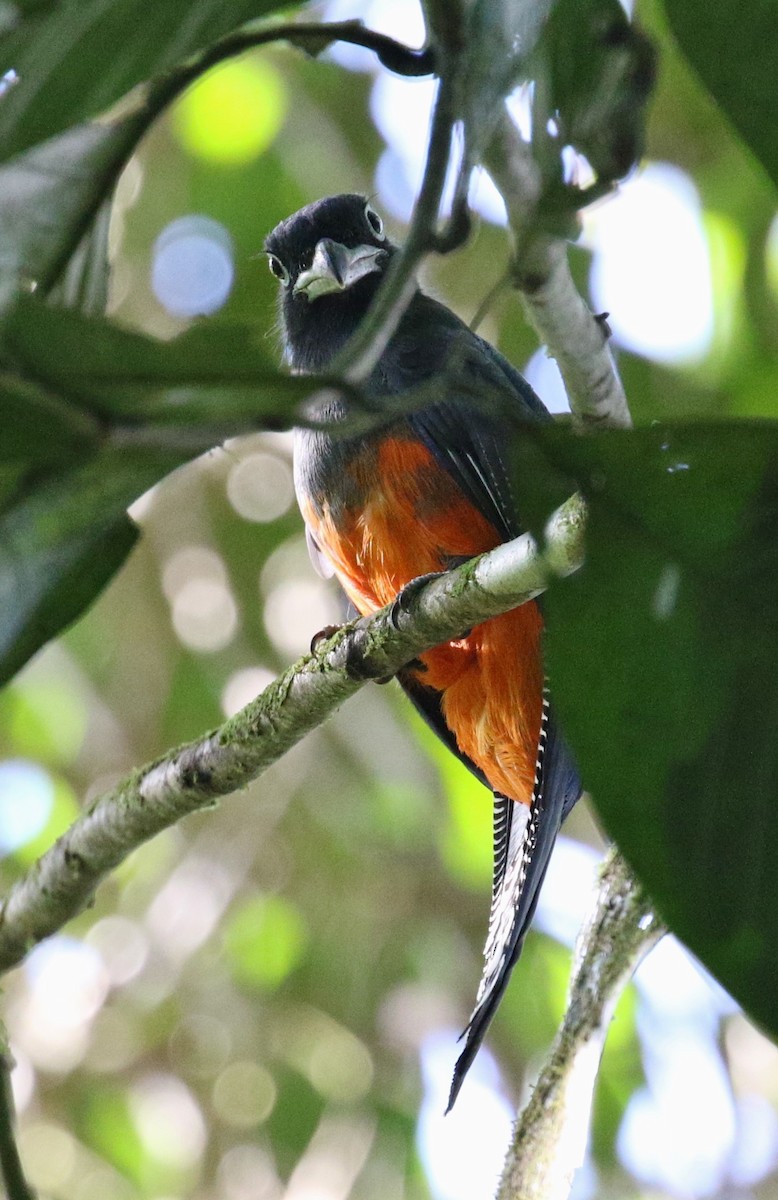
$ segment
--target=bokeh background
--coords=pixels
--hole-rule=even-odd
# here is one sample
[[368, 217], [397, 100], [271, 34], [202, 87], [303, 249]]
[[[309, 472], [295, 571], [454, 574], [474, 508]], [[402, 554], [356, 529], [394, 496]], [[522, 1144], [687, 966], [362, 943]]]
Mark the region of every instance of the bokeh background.
[[[491, 1197], [517, 1105], [528, 1088], [563, 1012], [572, 942], [588, 903], [602, 844], [593, 815], [581, 804], [567, 823], [520, 967], [453, 1115], [442, 1117], [456, 1046], [478, 982], [490, 883], [490, 797], [432, 740], [391, 685], [369, 688], [250, 788], [142, 847], [99, 891], [92, 909], [33, 953], [4, 989], [24, 1161], [40, 1195], [72, 1200], [466, 1200]], [[0, 697], [0, 841], [4, 887], [35, 859], [87, 801], [129, 768], [219, 722], [244, 704], [341, 612], [336, 591], [312, 573], [293, 497], [288, 434], [236, 440], [167, 479], [134, 506], [145, 536], [127, 565], [86, 618], [39, 656]], [[340, 46], [317, 61], [278, 47], [235, 60], [204, 77], [148, 135], [121, 180], [112, 225], [112, 316], [124, 324], [167, 339], [196, 319], [249, 320], [260, 338], [275, 339], [275, 284], [260, 252], [265, 233], [302, 203], [337, 190], [363, 190], [401, 239], [422, 171], [433, 84], [391, 77], [363, 51]], [[613, 198], [584, 214], [572, 266], [597, 311], [607, 310], [635, 419], [777, 415], [778, 220], [770, 186], [674, 50], [658, 5], [649, 0], [636, 13], [661, 48], [660, 79], [651, 110], [646, 161]], [[718, 1197], [736, 1200], [778, 1198], [778, 1053], [671, 938], [649, 957], [619, 1007], [606, 1048], [587, 1162], [576, 1183], [576, 1198]], [[472, 181], [477, 228], [465, 250], [424, 267], [424, 283], [469, 321], [506, 266], [503, 203], [483, 174]], [[566, 408], [561, 382], [508, 294], [490, 306], [480, 329], [525, 371], [551, 409]], [[414, 45], [423, 37], [415, 0], [335, 0], [311, 10], [330, 20], [355, 16]], [[517, 122], [525, 118], [525, 96], [511, 98]]]

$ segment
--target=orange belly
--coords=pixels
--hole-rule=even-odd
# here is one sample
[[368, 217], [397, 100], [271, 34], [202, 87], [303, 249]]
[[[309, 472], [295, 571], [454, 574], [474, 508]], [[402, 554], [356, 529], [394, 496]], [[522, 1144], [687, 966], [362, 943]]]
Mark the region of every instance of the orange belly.
[[[340, 516], [336, 527], [327, 503], [317, 512], [311, 504], [303, 504], [303, 515], [348, 596], [363, 615], [389, 604], [405, 584], [420, 575], [445, 569], [454, 558], [469, 557], [493, 548], [501, 540], [493, 527], [457, 488], [452, 478], [438, 466], [430, 452], [420, 443], [391, 437], [380, 444], [376, 456], [356, 460], [350, 465], [358, 491], [365, 499], [359, 511]], [[531, 803], [542, 709], [541, 617], [536, 604], [531, 602], [476, 627], [466, 637], [437, 647], [421, 656], [425, 668], [418, 676], [420, 682], [442, 693], [442, 713], [460, 748], [483, 772], [493, 789], [521, 803]]]

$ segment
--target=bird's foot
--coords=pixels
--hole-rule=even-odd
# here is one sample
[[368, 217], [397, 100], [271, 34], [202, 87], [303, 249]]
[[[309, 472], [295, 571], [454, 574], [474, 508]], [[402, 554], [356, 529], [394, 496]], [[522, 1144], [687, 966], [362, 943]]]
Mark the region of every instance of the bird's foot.
[[399, 620], [401, 616], [409, 612], [415, 597], [429, 581], [439, 577], [446, 572], [430, 572], [414, 578], [404, 585], [393, 601], [390, 613], [390, 620], [395, 629], [399, 629]]
[[345, 667], [347, 675], [352, 679], [361, 682], [372, 682], [382, 685], [389, 683], [394, 676], [380, 673], [370, 659], [369, 653], [365, 653], [363, 640], [359, 637], [346, 639], [346, 658]]
[[[345, 669], [350, 678], [360, 681], [372, 681], [382, 685], [391, 681], [392, 676], [377, 676], [361, 649], [360, 642], [349, 636], [346, 640], [346, 654]], [[337, 624], [327, 624], [311, 638], [310, 649], [311, 653], [315, 654], [323, 642], [328, 640], [345, 627]]]

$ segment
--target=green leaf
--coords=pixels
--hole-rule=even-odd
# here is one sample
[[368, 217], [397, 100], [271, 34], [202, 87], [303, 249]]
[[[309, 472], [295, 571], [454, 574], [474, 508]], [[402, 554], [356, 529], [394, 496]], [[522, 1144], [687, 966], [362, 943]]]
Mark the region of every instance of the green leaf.
[[125, 560], [137, 537], [137, 530], [124, 511], [134, 499], [185, 458], [181, 453], [171, 454], [106, 451], [53, 477], [30, 476], [0, 509], [0, 684], [8, 680], [45, 642], [65, 628], [85, 610]]
[[42, 16], [27, 18], [0, 42], [0, 76], [9, 68], [16, 70], [20, 81], [7, 92], [0, 105], [0, 158], [6, 158], [47, 139], [74, 124], [104, 112], [135, 85], [151, 77], [164, 74], [187, 57], [248, 20], [255, 19], [280, 7], [279, 0], [163, 0], [153, 5], [144, 0], [63, 0]]
[[20, 303], [6, 321], [6, 345], [21, 369], [85, 409], [111, 418], [170, 425], [209, 424], [209, 434], [194, 447], [193, 454], [224, 438], [268, 425], [289, 427], [294, 421], [294, 405], [309, 396], [314, 386], [309, 378], [284, 374], [278, 368], [257, 328], [214, 322], [198, 324], [170, 342], [164, 342], [125, 330], [101, 318], [87, 318], [70, 309], [57, 309], [28, 300]]
[[96, 422], [86, 413], [15, 375], [0, 373], [0, 405], [2, 409], [2, 437], [0, 441], [0, 464], [8, 463], [26, 466], [36, 463], [64, 460], [82, 453], [95, 443], [99, 430]]
[[167, 344], [123, 330], [102, 319], [85, 317], [73, 309], [56, 309], [27, 298], [6, 315], [5, 352], [21, 374], [0, 376], [0, 399], [4, 400], [5, 437], [0, 445], [0, 682], [10, 677], [42, 645], [83, 612], [123, 562], [137, 534], [124, 512], [129, 504], [170, 470], [230, 436], [293, 421], [293, 404], [307, 397], [313, 385], [310, 379], [282, 375], [273, 365], [255, 330], [203, 323]]
[[485, 0], [476, 0], [468, 12], [465, 31], [468, 53], [463, 59], [464, 80], [462, 86], [474, 152], [479, 153], [491, 136], [501, 105], [502, 98], [512, 90], [520, 78], [526, 78], [526, 65], [542, 34], [555, 0]]
[[105, 200], [67, 265], [59, 283], [49, 291], [48, 296], [51, 301], [70, 308], [75, 308], [85, 316], [103, 316], [108, 302], [109, 266], [109, 234], [112, 204]]
[[778, 9], [774, 0], [721, 0], [713, 7], [704, 0], [666, 0], [665, 7], [671, 28], [683, 51], [705, 85], [774, 182], [778, 186], [778, 125], [768, 103], [776, 91], [776, 32], [778, 28]]
[[549, 672], [562, 723], [606, 826], [644, 881], [668, 923], [756, 1019], [778, 1034], [778, 980], [773, 957], [778, 938], [778, 822], [774, 821], [778, 779], [778, 542], [778, 424], [657, 427], [582, 439], [553, 428], [536, 433], [554, 468], [575, 476], [590, 503], [586, 564], [578, 575], [551, 589], [543, 604], [548, 624]]
[[[68, 305], [80, 302], [84, 311], [97, 312], [104, 306], [105, 278], [104, 248], [107, 225], [94, 221], [140, 137], [182, 86], [196, 76], [196, 66], [156, 81], [155, 93], [112, 120], [79, 123], [61, 133], [66, 125], [93, 110], [75, 98], [69, 111], [64, 102], [69, 89], [59, 90], [60, 74], [81, 88], [113, 76], [114, 56], [106, 59], [102, 45], [95, 56], [83, 45], [72, 45], [66, 54], [68, 36], [61, 46], [65, 59], [52, 66], [54, 83], [46, 75], [46, 63], [37, 39], [38, 28], [61, 22], [70, 27], [80, 14], [77, 1], [57, 5], [44, 20], [27, 20], [0, 45], [10, 66], [11, 45], [28, 49], [34, 63], [21, 80], [0, 98], [0, 313], [8, 306], [19, 291], [48, 291], [59, 279], [74, 253], [82, 258], [63, 283], [62, 297]], [[240, 22], [237, 14], [251, 7], [253, 17], [277, 7], [272, 3], [219, 3], [204, 0], [186, 7], [186, 44], [195, 47]], [[89, 11], [96, 19], [129, 6], [126, 1], [90, 0]], [[149, 40], [149, 69], [159, 69], [170, 48]], [[153, 22], [137, 20], [142, 44], [149, 38]], [[44, 124], [34, 136], [23, 136], [27, 121], [40, 122]], [[71, 76], [70, 58], [77, 59], [81, 67]], [[165, 9], [179, 10], [178, 0]], [[107, 70], [95, 71], [97, 60]], [[8, 145], [2, 150], [4, 127]], [[1, 161], [14, 151], [9, 163]]]
[[645, 107], [655, 77], [655, 55], [651, 43], [628, 19], [619, 0], [557, 0], [536, 55], [541, 91], [547, 91], [549, 112], [542, 114], [542, 122], [535, 121], [535, 137], [547, 139], [547, 118], [551, 117], [558, 129], [554, 150], [561, 164], [561, 148], [568, 144], [585, 155], [598, 177], [607, 182], [623, 177], [643, 154]]
[[18, 290], [47, 289], [56, 281], [90, 225], [92, 218], [111, 189], [142, 128], [137, 118], [111, 125], [84, 124], [0, 166], [0, 312], [9, 305]]

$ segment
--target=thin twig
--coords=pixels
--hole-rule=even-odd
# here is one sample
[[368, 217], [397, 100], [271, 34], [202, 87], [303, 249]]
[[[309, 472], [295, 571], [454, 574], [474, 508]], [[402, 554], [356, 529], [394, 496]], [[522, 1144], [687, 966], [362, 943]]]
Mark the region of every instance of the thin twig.
[[14, 1064], [6, 1044], [0, 1053], [0, 1180], [4, 1186], [4, 1194], [7, 1200], [36, 1200], [36, 1196], [26, 1181], [14, 1134], [15, 1112], [10, 1075]]
[[117, 103], [100, 121], [114, 126], [116, 138], [115, 152], [106, 161], [91, 197], [56, 259], [38, 283], [45, 295], [55, 285], [81, 243], [99, 209], [111, 192], [123, 168], [153, 121], [207, 70], [249, 50], [280, 41], [287, 41], [311, 53], [319, 53], [336, 41], [357, 45], [373, 51], [384, 66], [396, 73], [416, 77], [434, 73], [434, 51], [429, 46], [418, 50], [406, 46], [392, 38], [366, 28], [356, 19], [341, 22], [315, 23], [253, 24], [224, 37], [159, 78], [139, 85]]
[[474, 332], [479, 328], [497, 298], [509, 286], [513, 273], [509, 270], [505, 270], [489, 288], [479, 305], [469, 324], [470, 329]]
[[431, 75], [435, 69], [434, 54], [430, 47], [413, 49], [384, 34], [368, 29], [358, 19], [340, 22], [320, 23], [291, 22], [282, 24], [251, 24], [220, 39], [165, 76], [147, 85], [143, 85], [142, 105], [146, 115], [156, 116], [208, 69], [242, 53], [279, 41], [286, 41], [316, 56], [337, 40], [373, 51], [381, 63], [395, 73], [410, 77]]
[[467, 184], [470, 169], [467, 152], [463, 158], [455, 185], [451, 216], [444, 229], [437, 228], [441, 203], [451, 156], [453, 130], [458, 114], [457, 104], [459, 56], [462, 46], [462, 13], [450, 3], [445, 23], [432, 21], [429, 52], [440, 80], [433, 113], [423, 179], [405, 242], [393, 259], [379, 290], [366, 315], [342, 352], [333, 361], [332, 370], [352, 384], [362, 383], [370, 375], [396, 329], [417, 287], [414, 273], [422, 259], [429, 252], [448, 253], [463, 243], [470, 229], [467, 202]]
[[496, 1200], [564, 1200], [569, 1194], [575, 1172], [582, 1163], [586, 1147], [592, 1096], [606, 1035], [618, 999], [642, 959], [666, 931], [619, 853], [612, 849], [602, 869], [599, 888], [590, 917], [579, 934], [566, 1012], [550, 1053], [514, 1131]]
[[33, 945], [57, 931], [89, 902], [98, 883], [136, 847], [185, 816], [250, 783], [371, 678], [387, 678], [427, 649], [457, 636], [487, 618], [510, 609], [538, 595], [553, 577], [574, 571], [582, 561], [583, 506], [575, 500], [562, 507], [549, 524], [544, 551], [540, 551], [528, 534], [423, 585], [405, 604], [352, 623], [292, 667], [241, 712], [218, 729], [136, 771], [96, 801], [10, 891], [0, 910], [0, 972], [18, 964]]
[[[370, 374], [385, 349], [417, 287], [414, 272], [425, 254], [434, 249], [452, 249], [457, 239], [450, 233], [439, 242], [436, 228], [443, 190], [450, 159], [452, 133], [455, 117], [454, 97], [455, 85], [452, 77], [445, 73], [441, 79], [434, 109], [424, 176], [406, 240], [399, 252], [393, 256], [389, 269], [373, 303], [344, 350], [333, 362], [333, 369], [353, 384], [364, 381]], [[466, 236], [464, 225], [461, 232]]]

